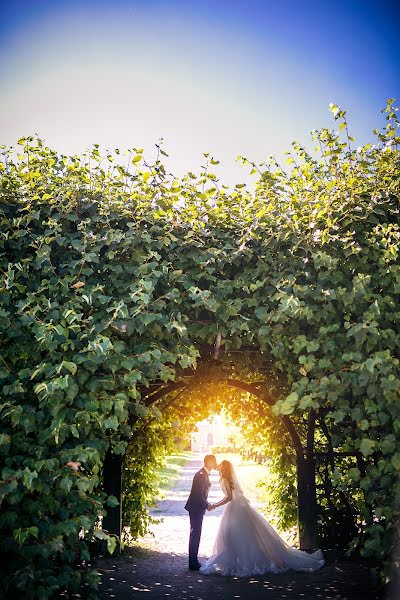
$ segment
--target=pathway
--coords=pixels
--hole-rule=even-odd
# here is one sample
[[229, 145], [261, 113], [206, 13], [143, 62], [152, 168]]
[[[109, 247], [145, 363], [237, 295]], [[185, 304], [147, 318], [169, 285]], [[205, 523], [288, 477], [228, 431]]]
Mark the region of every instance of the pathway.
[[[94, 564], [102, 575], [100, 590], [100, 599], [128, 600], [140, 598], [144, 600], [222, 600], [234, 599], [267, 600], [374, 600], [378, 597], [370, 589], [365, 568], [350, 561], [334, 561], [328, 554], [326, 567], [313, 574], [289, 572], [281, 575], [268, 575], [249, 579], [227, 578], [216, 575], [206, 577], [187, 569], [187, 548], [189, 528], [188, 516], [184, 508], [194, 474], [202, 466], [202, 456], [195, 456], [181, 469], [180, 476], [173, 489], [151, 514], [155, 517], [163, 517], [163, 522], [152, 526], [154, 536], [148, 535], [141, 539], [138, 544], [121, 555], [110, 558], [101, 558]], [[210, 551], [223, 507], [205, 515], [199, 556], [201, 563]], [[213, 502], [222, 497], [219, 487], [217, 473], [213, 473], [210, 478], [212, 485], [208, 501]]]

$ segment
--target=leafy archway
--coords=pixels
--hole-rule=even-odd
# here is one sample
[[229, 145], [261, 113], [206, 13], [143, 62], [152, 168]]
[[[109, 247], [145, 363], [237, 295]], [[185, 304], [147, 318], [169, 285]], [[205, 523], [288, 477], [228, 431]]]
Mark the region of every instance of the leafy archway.
[[[160, 416], [168, 415], [167, 428], [172, 421], [178, 421], [180, 431], [190, 432], [195, 422], [223, 409], [244, 430], [251, 433], [247, 440], [256, 440], [258, 446], [263, 446], [268, 454], [280, 457], [278, 472], [282, 477], [282, 469], [291, 484], [292, 494], [282, 497], [282, 489], [276, 489], [276, 508], [292, 512], [296, 505], [300, 547], [304, 549], [314, 549], [317, 545], [317, 520], [321, 521], [321, 502], [317, 502], [316, 477], [319, 484], [327, 484], [326, 478], [319, 477], [318, 468], [342, 457], [352, 458], [360, 463], [360, 453], [356, 451], [341, 453], [336, 451], [333, 458], [331, 452], [321, 440], [316, 440], [317, 420], [322, 420], [326, 432], [325, 422], [316, 410], [305, 413], [306, 418], [301, 420], [290, 415], [274, 414], [273, 408], [280, 397], [287, 395], [289, 386], [280, 373], [275, 370], [272, 359], [253, 350], [244, 349], [234, 355], [228, 352], [220, 360], [215, 357], [201, 360], [196, 370], [185, 370], [177, 375], [176, 381], [168, 384], [156, 384], [142, 393], [142, 400], [148, 408], [156, 406]], [[330, 548], [336, 539], [349, 541], [356, 533], [356, 511], [344, 494], [339, 492], [340, 514], [329, 494], [325, 494], [334, 514], [330, 516], [330, 523], [324, 523], [325, 533]], [[128, 448], [128, 464], [125, 475], [127, 495], [134, 498], [135, 510], [129, 501], [125, 524], [130, 524], [135, 533], [144, 533], [145, 527], [138, 528], [137, 499], [138, 473], [129, 461], [130, 453]], [[110, 450], [105, 460], [105, 479], [108, 492], [120, 500], [122, 490], [123, 458], [114, 456]], [[103, 525], [109, 532], [121, 536], [123, 524], [122, 513], [122, 501], [120, 504], [109, 511]], [[147, 437], [146, 428], [141, 424], [142, 436]], [[133, 454], [135, 463], [138, 455], [136, 450]], [[130, 486], [133, 478], [133, 494]], [[151, 416], [150, 423], [155, 419]]]
[[[1, 168], [1, 306], [0, 310], [2, 391], [0, 447], [2, 462], [0, 545], [8, 572], [0, 584], [8, 590], [24, 591], [28, 597], [49, 597], [61, 588], [79, 588], [81, 575], [74, 565], [88, 559], [92, 537], [109, 537], [95, 527], [98, 517], [116, 502], [101, 490], [101, 471], [108, 448], [117, 456], [136, 445], [140, 486], [146, 486], [145, 443], [158, 447], [155, 436], [139, 437], [140, 425], [153, 413], [148, 390], [177, 380], [181, 370], [194, 369], [203, 351], [219, 340], [227, 352], [254, 348], [284, 379], [285, 385], [273, 408], [275, 414], [295, 420], [323, 449], [320, 465], [326, 516], [347, 502], [356, 510], [359, 531], [353, 545], [382, 563], [389, 557], [397, 514], [395, 501], [400, 452], [398, 439], [400, 375], [398, 347], [400, 251], [397, 117], [390, 101], [387, 108], [387, 125], [374, 144], [355, 149], [342, 110], [331, 107], [345, 139], [326, 129], [314, 135], [319, 148], [313, 155], [296, 143], [288, 157], [289, 171], [273, 163], [251, 166], [258, 177], [254, 193], [239, 184], [233, 191], [220, 184], [211, 169], [218, 162], [206, 155], [203, 172], [178, 179], [168, 174], [158, 157], [153, 165], [146, 162], [141, 150], [133, 149], [128, 156], [130, 169], [122, 165], [118, 151], [102, 157], [97, 147], [80, 157], [61, 156], [35, 138], [21, 139], [18, 157], [4, 147]], [[145, 507], [137, 501], [137, 518]], [[84, 574], [90, 583], [95, 575]]]

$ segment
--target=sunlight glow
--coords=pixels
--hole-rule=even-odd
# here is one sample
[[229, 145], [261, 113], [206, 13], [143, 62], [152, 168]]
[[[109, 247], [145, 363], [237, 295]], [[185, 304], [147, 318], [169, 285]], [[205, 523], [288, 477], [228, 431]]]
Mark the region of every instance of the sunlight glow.
[[191, 450], [194, 452], [214, 452], [213, 447], [219, 447], [230, 448], [235, 451], [237, 445], [241, 439], [239, 428], [230, 422], [224, 414], [220, 414], [210, 415], [209, 418], [196, 423], [195, 428], [191, 436]]

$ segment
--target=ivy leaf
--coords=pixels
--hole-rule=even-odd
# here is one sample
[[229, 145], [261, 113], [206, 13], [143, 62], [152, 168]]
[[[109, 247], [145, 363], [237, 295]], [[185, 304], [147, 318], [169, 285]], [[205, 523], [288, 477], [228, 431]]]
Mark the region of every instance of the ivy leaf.
[[107, 539], [107, 549], [111, 556], [113, 554], [117, 546], [117, 538], [113, 536]]
[[373, 454], [373, 450], [375, 447], [375, 441], [367, 438], [363, 438], [360, 444], [360, 449], [361, 453], [365, 456], [369, 456]]
[[115, 507], [119, 505], [120, 504], [118, 500], [115, 496], [111, 495], [107, 497], [107, 505], [111, 507]]
[[279, 408], [279, 412], [284, 415], [288, 415], [292, 413], [293, 413], [298, 402], [299, 397], [297, 392], [291, 392], [280, 405]]
[[393, 456], [392, 455], [391, 462], [396, 471], [400, 471], [400, 452], [396, 452]]
[[73, 481], [69, 478], [65, 477], [66, 478], [61, 479], [60, 484], [60, 488], [67, 493], [71, 491]]
[[74, 362], [64, 361], [62, 362], [62, 366], [69, 370], [72, 375], [75, 375], [77, 371], [77, 366]]
[[354, 467], [355, 468], [351, 468], [348, 470], [348, 474], [351, 479], [355, 481], [358, 481], [360, 478], [360, 472], [358, 468]]
[[116, 430], [118, 429], [119, 425], [118, 417], [114, 415], [112, 415], [105, 420], [104, 425], [105, 428]]

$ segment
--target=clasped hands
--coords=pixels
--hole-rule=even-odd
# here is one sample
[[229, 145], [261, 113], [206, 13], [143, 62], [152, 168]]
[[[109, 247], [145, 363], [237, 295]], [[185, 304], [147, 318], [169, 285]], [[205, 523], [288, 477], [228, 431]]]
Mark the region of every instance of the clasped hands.
[[215, 509], [215, 506], [213, 504], [209, 504], [207, 508], [207, 511], [211, 511]]

